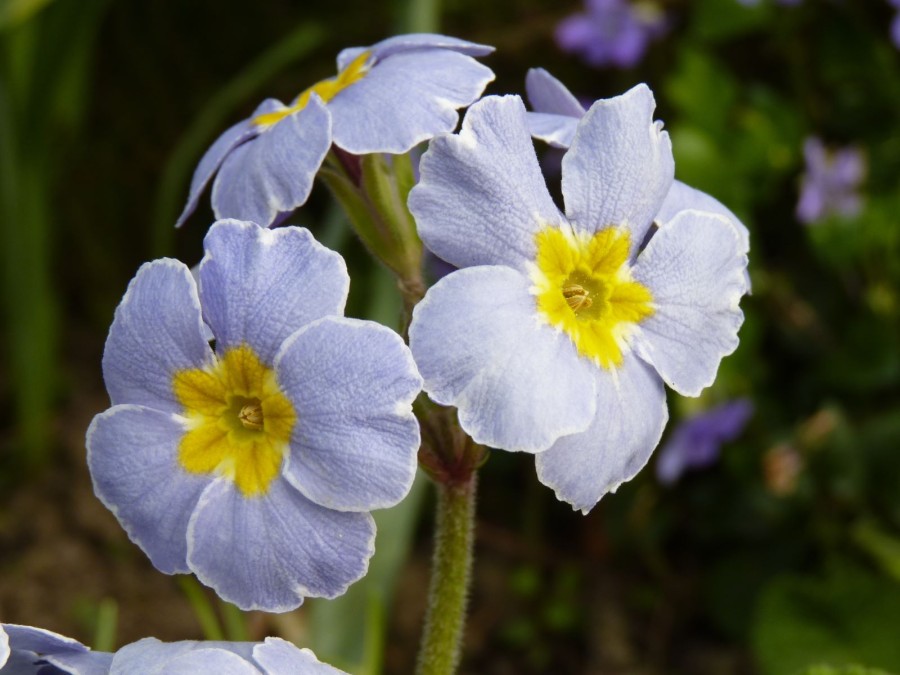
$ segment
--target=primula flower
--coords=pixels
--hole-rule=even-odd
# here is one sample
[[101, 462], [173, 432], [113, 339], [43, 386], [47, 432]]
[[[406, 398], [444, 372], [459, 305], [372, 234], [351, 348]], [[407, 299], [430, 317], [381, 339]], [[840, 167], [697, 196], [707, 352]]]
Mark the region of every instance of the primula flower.
[[188, 201], [175, 226], [180, 226], [195, 209], [202, 192], [213, 176], [212, 205], [217, 218], [235, 218], [269, 226], [307, 200], [315, 175], [332, 144], [352, 154], [386, 153], [401, 154], [438, 133], [452, 130], [458, 122], [458, 109], [475, 101], [494, 76], [492, 71], [471, 58], [491, 53], [494, 48], [440, 35], [410, 34], [387, 39], [367, 48], [344, 49], [337, 57], [338, 74], [304, 90], [289, 106], [271, 98], [263, 102], [249, 118], [229, 128], [214, 142], [199, 163], [192, 180]]
[[[533, 111], [526, 114], [531, 135], [556, 148], [566, 149], [570, 147], [579, 123], [587, 111], [569, 89], [544, 69], [534, 68], [528, 71], [526, 78], [526, 94]], [[713, 197], [678, 180], [674, 180], [654, 220], [654, 226], [662, 227], [682, 211], [691, 210], [705, 211], [721, 215], [736, 226], [744, 244], [749, 248], [749, 231], [735, 214]], [[748, 293], [751, 287], [749, 273], [745, 270], [744, 275]]]
[[102, 675], [108, 672], [113, 655], [108, 653], [92, 651], [80, 642], [48, 630], [16, 624], [0, 624], [0, 675], [56, 675], [65, 673], [71, 675]]
[[104, 377], [113, 406], [93, 420], [87, 434], [88, 460], [97, 494], [160, 571], [171, 574], [191, 571], [225, 599], [245, 609], [285, 611], [300, 604], [304, 596], [335, 597], [364, 574], [373, 551], [374, 525], [369, 510], [394, 505], [408, 493], [415, 471], [419, 429], [410, 407], [422, 384], [409, 352], [397, 334], [376, 324], [341, 317], [350, 284], [343, 258], [319, 245], [307, 230], [294, 227], [267, 230], [249, 222], [225, 221], [214, 224], [206, 238], [198, 285], [186, 265], [165, 258], [142, 266], [116, 312], [103, 357]]
[[563, 51], [580, 54], [588, 64], [597, 67], [611, 65], [622, 67], [632, 67], [640, 61], [650, 41], [662, 35], [666, 28], [665, 16], [660, 8], [653, 2], [640, 2], [632, 3], [627, 0], [585, 0], [586, 13], [578, 13], [568, 17], [559, 23], [555, 32], [556, 42]]
[[796, 211], [798, 219], [805, 224], [813, 224], [833, 214], [850, 217], [859, 213], [862, 203], [858, 190], [865, 176], [865, 162], [861, 152], [855, 147], [846, 147], [835, 150], [828, 150], [819, 138], [809, 137], [804, 144], [804, 154], [806, 165], [806, 171], [802, 180], [801, 192]]
[[209, 642], [187, 641], [166, 643], [153, 638], [146, 638], [119, 649], [111, 664], [110, 675], [150, 675], [163, 674], [170, 675], [204, 673], [215, 673], [219, 675], [334, 675], [348, 675], [342, 671], [319, 661], [309, 649], [301, 649], [286, 641], [278, 638], [268, 638], [262, 643], [238, 642]]
[[556, 207], [544, 183], [529, 134], [524, 105], [518, 97], [488, 97], [469, 108], [461, 133], [434, 138], [421, 163], [421, 179], [408, 201], [424, 243], [441, 258], [460, 268], [434, 285], [414, 311], [409, 341], [429, 394], [438, 403], [458, 407], [460, 425], [477, 442], [506, 450], [536, 453], [538, 477], [563, 500], [586, 513], [606, 493], [637, 474], [658, 442], [668, 416], [663, 381], [682, 394], [694, 396], [713, 381], [721, 358], [737, 348], [737, 332], [743, 318], [737, 302], [745, 291], [746, 244], [733, 224], [719, 214], [689, 210], [678, 213], [638, 252], [672, 184], [674, 166], [668, 134], [651, 118], [655, 104], [650, 89], [641, 84], [620, 97], [596, 102], [582, 119], [561, 165], [565, 215]]
[[896, 13], [891, 23], [890, 32], [892, 41], [897, 48], [900, 49], [900, 0], [889, 0], [890, 3], [896, 11]]
[[661, 449], [656, 464], [657, 477], [663, 484], [671, 484], [677, 481], [686, 470], [705, 468], [713, 464], [718, 458], [722, 444], [733, 440], [739, 436], [753, 412], [752, 403], [746, 399], [738, 399], [720, 405], [686, 420], [679, 425]]

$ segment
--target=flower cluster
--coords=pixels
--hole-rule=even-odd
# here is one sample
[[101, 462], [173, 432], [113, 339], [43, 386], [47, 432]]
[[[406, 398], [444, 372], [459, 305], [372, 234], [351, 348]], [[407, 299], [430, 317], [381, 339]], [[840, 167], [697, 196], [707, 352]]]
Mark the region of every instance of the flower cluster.
[[0, 624], [0, 675], [149, 675], [163, 672], [171, 675], [215, 672], [223, 675], [347, 675], [342, 671], [320, 662], [309, 649], [301, 649], [279, 638], [268, 638], [262, 643], [238, 642], [208, 642], [188, 641], [165, 643], [153, 638], [146, 638], [121, 648], [116, 654], [92, 651], [81, 643], [53, 632], [37, 628], [12, 624]]
[[440, 35], [416, 34], [391, 37], [367, 48], [345, 48], [337, 57], [338, 75], [307, 88], [289, 105], [268, 98], [250, 116], [224, 132], [207, 151], [194, 173], [186, 205], [176, 225], [183, 224], [196, 207], [205, 188], [215, 175], [212, 190], [212, 206], [217, 218], [237, 218], [270, 227], [306, 201], [314, 179], [332, 143], [344, 151], [357, 155], [373, 153], [404, 153], [438, 133], [452, 130], [458, 122], [458, 109], [475, 101], [495, 75], [471, 57], [489, 54], [494, 48]]
[[397, 504], [409, 491], [415, 471], [419, 429], [410, 407], [422, 383], [407, 348], [396, 333], [371, 323], [341, 318], [350, 282], [341, 256], [318, 245], [307, 230], [293, 227], [270, 230], [239, 221], [220, 221], [208, 232], [197, 284], [186, 266], [173, 260], [159, 260], [142, 266], [117, 311], [104, 352], [103, 371], [113, 407], [95, 418], [87, 434], [88, 458], [96, 492], [161, 572], [193, 572], [222, 597], [243, 608], [282, 611], [298, 606], [305, 596], [335, 597], [364, 574], [373, 551], [374, 525], [368, 511]]
[[603, 495], [637, 474], [658, 442], [667, 419], [664, 382], [682, 394], [695, 396], [713, 381], [721, 358], [737, 348], [737, 331], [743, 318], [737, 302], [747, 290], [747, 238], [729, 218], [684, 199], [652, 237], [651, 228], [672, 187], [674, 167], [668, 135], [652, 117], [655, 100], [643, 84], [614, 99], [597, 101], [579, 121], [562, 165], [565, 214], [556, 207], [544, 183], [531, 141], [525, 109], [519, 97], [487, 97], [469, 108], [460, 134], [435, 139], [421, 161], [421, 181], [412, 191], [409, 203], [426, 246], [459, 269], [435, 284], [415, 310], [409, 341], [430, 397], [439, 403], [458, 407], [460, 425], [477, 442], [507, 450], [536, 453], [538, 478], [574, 507], [587, 513]]

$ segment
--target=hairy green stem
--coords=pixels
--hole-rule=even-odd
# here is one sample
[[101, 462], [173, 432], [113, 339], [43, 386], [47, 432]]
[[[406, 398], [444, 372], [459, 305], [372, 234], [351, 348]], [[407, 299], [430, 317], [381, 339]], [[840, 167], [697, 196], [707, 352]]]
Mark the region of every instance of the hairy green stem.
[[476, 475], [474, 471], [466, 482], [454, 484], [437, 484], [438, 494], [434, 556], [425, 625], [417, 668], [418, 675], [450, 675], [456, 672], [460, 658], [463, 639], [473, 551]]

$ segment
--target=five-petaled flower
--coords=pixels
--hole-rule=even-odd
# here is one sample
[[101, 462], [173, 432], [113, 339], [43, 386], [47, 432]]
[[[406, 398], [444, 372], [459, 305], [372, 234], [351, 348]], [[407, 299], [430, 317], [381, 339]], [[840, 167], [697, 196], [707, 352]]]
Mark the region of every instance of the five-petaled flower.
[[746, 291], [747, 244], [732, 222], [720, 214], [682, 209], [641, 248], [673, 182], [674, 164], [668, 135], [652, 117], [655, 104], [650, 90], [641, 84], [620, 97], [596, 102], [580, 121], [561, 168], [565, 215], [556, 207], [543, 181], [529, 133], [524, 105], [518, 97], [488, 97], [469, 108], [460, 133], [436, 138], [420, 162], [421, 179], [408, 200], [426, 246], [459, 269], [435, 284], [414, 311], [409, 341], [430, 397], [439, 403], [458, 407], [460, 424], [477, 442], [506, 450], [536, 453], [538, 478], [578, 510], [589, 511], [603, 495], [638, 473], [659, 441], [667, 416], [664, 382], [682, 394], [694, 396], [713, 381], [721, 359], [738, 347], [737, 331], [744, 318], [737, 303]]
[[113, 407], [95, 418], [87, 435], [88, 459], [96, 492], [158, 569], [167, 573], [190, 572], [239, 607], [283, 611], [299, 606], [304, 596], [335, 597], [365, 573], [373, 549], [374, 525], [368, 510], [396, 505], [408, 492], [415, 472], [419, 430], [410, 406], [422, 383], [408, 349], [396, 333], [375, 324], [341, 317], [350, 282], [342, 257], [318, 244], [307, 230], [293, 227], [268, 230], [251, 223], [224, 221], [214, 224], [206, 238], [197, 284], [185, 265], [167, 258], [146, 264], [138, 272], [116, 312], [103, 357], [104, 377]]
[[176, 225], [181, 225], [194, 210], [203, 191], [213, 177], [212, 206], [217, 218], [235, 218], [269, 226], [306, 202], [316, 174], [332, 144], [354, 155], [374, 153], [402, 154], [436, 134], [452, 130], [458, 122], [458, 109], [474, 102], [494, 76], [492, 71], [471, 57], [489, 54], [494, 48], [440, 35], [413, 34], [392, 37], [367, 48], [344, 49], [337, 57], [338, 74], [304, 90], [289, 106], [271, 98], [263, 102], [251, 117], [229, 128], [216, 140], [203, 157], [194, 173], [187, 203]]

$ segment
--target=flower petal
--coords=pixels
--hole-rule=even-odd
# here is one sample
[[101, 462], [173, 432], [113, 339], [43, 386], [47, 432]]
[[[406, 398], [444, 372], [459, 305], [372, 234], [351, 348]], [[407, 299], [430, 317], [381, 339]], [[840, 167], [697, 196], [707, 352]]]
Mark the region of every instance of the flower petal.
[[303, 109], [284, 118], [261, 132], [256, 138], [237, 147], [222, 162], [212, 190], [212, 205], [217, 218], [232, 218], [254, 222], [264, 227], [270, 226], [280, 214], [291, 211], [305, 203], [317, 172], [331, 145], [331, 117], [318, 96], [312, 96]]
[[181, 214], [176, 222], [175, 227], [181, 227], [187, 219], [195, 210], [201, 194], [226, 157], [237, 147], [256, 136], [259, 132], [258, 127], [252, 123], [251, 119], [246, 119], [234, 125], [224, 132], [213, 144], [202, 157], [193, 175], [187, 202]]
[[584, 116], [586, 110], [573, 94], [556, 78], [543, 68], [530, 68], [526, 76], [526, 91], [528, 100], [534, 112], [546, 113], [573, 118], [577, 120]]
[[713, 382], [721, 359], [735, 350], [738, 344], [737, 332], [744, 319], [738, 304], [746, 290], [745, 273], [747, 262], [747, 247], [736, 227], [722, 216], [696, 211], [683, 211], [655, 234], [639, 257], [633, 270], [635, 279], [649, 288], [654, 298], [655, 313], [640, 324], [641, 331], [635, 338], [634, 345], [638, 354], [655, 367], [668, 385], [683, 395], [696, 396]]
[[301, 649], [290, 643], [280, 638], [268, 637], [263, 644], [256, 645], [253, 650], [253, 659], [264, 671], [268, 675], [347, 675], [345, 672], [319, 661], [310, 649]]
[[[229, 653], [247, 663], [251, 657], [254, 644], [245, 642], [201, 641], [188, 640], [173, 642], [163, 642], [155, 638], [144, 638], [121, 648], [115, 654], [109, 675], [156, 675], [170, 672], [167, 665], [191, 654], [199, 652]], [[201, 667], [196, 670], [186, 672], [211, 672]]]
[[202, 367], [212, 362], [213, 354], [205, 338], [197, 289], [188, 268], [176, 260], [160, 259], [143, 265], [131, 283], [115, 314], [103, 355], [103, 375], [112, 404], [130, 403], [143, 405], [171, 412], [182, 411], [172, 388], [172, 376], [177, 370]]
[[11, 651], [9, 647], [9, 638], [4, 629], [3, 624], [0, 624], [0, 668], [6, 663], [9, 658]]
[[274, 479], [265, 495], [257, 498], [244, 498], [231, 482], [223, 479], [212, 483], [204, 493], [190, 523], [188, 533], [188, 563], [201, 582], [215, 589], [219, 596], [245, 610], [256, 609], [272, 612], [282, 612], [297, 608], [307, 596], [335, 597], [345, 592], [349, 585], [364, 575], [374, 548], [375, 525], [369, 514], [340, 512], [319, 506], [308, 500], [283, 479]]
[[380, 152], [403, 153], [438, 134], [452, 131], [458, 123], [458, 109], [470, 104], [480, 96], [487, 84], [495, 78], [493, 72], [467, 55], [444, 49], [425, 49], [392, 54], [376, 62], [363, 78], [339, 92], [327, 105], [332, 116], [334, 144], [356, 155]]
[[586, 513], [606, 494], [615, 491], [622, 483], [631, 479], [643, 468], [659, 441], [668, 418], [665, 391], [662, 381], [652, 368], [633, 355], [628, 355], [614, 377], [607, 371], [601, 372], [597, 389], [597, 413], [590, 427], [584, 432], [563, 437], [550, 448], [536, 457], [537, 479], [554, 490], [559, 499]]
[[595, 415], [596, 365], [578, 356], [574, 343], [564, 334], [538, 321], [535, 299], [529, 292], [530, 280], [512, 269], [500, 266], [467, 268], [450, 274], [432, 287], [414, 310], [409, 343], [425, 382], [425, 389], [436, 403], [457, 406], [461, 426], [476, 442], [510, 451], [541, 452], [563, 435], [584, 431]]
[[178, 416], [139, 406], [120, 404], [96, 416], [87, 431], [87, 458], [96, 495], [119, 520], [131, 538], [150, 558], [156, 568], [167, 574], [188, 572], [186, 536], [189, 519], [210, 477], [187, 474], [178, 462], [178, 445], [185, 431], [185, 422]]
[[408, 204], [417, 221], [422, 239], [436, 255], [457, 267], [503, 264], [523, 270], [535, 255], [535, 232], [549, 224], [557, 225], [565, 221], [547, 191], [528, 131], [524, 106], [519, 97], [491, 97], [480, 100], [468, 110], [460, 134], [442, 136], [433, 140], [420, 162], [421, 181], [411, 192]]
[[291, 443], [291, 452], [284, 472], [287, 479], [309, 499], [320, 505], [337, 510], [362, 511], [393, 506], [407, 495], [415, 475], [420, 437], [418, 423], [412, 412], [412, 402], [421, 390], [422, 381], [408, 348], [397, 333], [374, 323], [342, 318], [326, 318], [295, 333], [284, 345], [274, 363], [279, 384], [293, 405], [298, 417]]
[[342, 314], [349, 288], [349, 277], [342, 257], [318, 243], [307, 229], [296, 227], [287, 227], [269, 230], [250, 223], [235, 221], [220, 221], [212, 226], [204, 242], [206, 254], [200, 268], [200, 290], [205, 318], [216, 338], [217, 352], [245, 343], [251, 346], [265, 364], [271, 365], [278, 350], [286, 338], [301, 327], [324, 316]]
[[375, 58], [381, 60], [400, 52], [427, 49], [439, 49], [450, 50], [471, 56], [483, 56], [494, 52], [494, 47], [470, 42], [453, 37], [436, 34], [419, 33], [417, 34], [405, 34], [391, 37], [381, 41], [369, 47], [355, 47], [342, 50], [339, 54], [337, 60], [338, 69], [342, 70], [361, 54], [367, 51], [371, 52]]
[[[742, 244], [749, 249], [749, 232], [747, 228], [733, 212], [713, 197], [678, 180], [674, 181], [654, 221], [662, 227], [682, 211], [689, 210], [704, 211], [722, 216], [729, 220], [736, 228], [741, 239]], [[747, 294], [751, 289], [751, 282], [749, 273], [746, 269], [744, 273]]]
[[671, 185], [674, 174], [674, 162], [668, 133], [662, 130], [662, 122], [653, 122], [654, 98], [649, 88], [642, 83], [620, 96], [595, 102], [580, 122], [570, 149], [562, 160], [562, 187], [567, 215], [575, 228], [588, 233], [593, 233], [610, 225], [627, 226], [631, 232], [632, 253], [640, 246]]
[[30, 626], [8, 623], [2, 623], [0, 635], [5, 634], [7, 638], [6, 642], [9, 651], [26, 651], [42, 655], [62, 652], [83, 653], [88, 652], [88, 647], [76, 640], [48, 630]]
[[71, 675], [108, 675], [113, 658], [113, 654], [104, 652], [89, 651], [85, 652], [66, 652], [44, 656], [43, 660], [62, 671]]
[[259, 670], [242, 658], [231, 652], [219, 649], [209, 648], [201, 648], [166, 661], [164, 670], [146, 669], [147, 674], [158, 672], [168, 675], [195, 675], [199, 673], [214, 673], [218, 675], [259, 675]]

